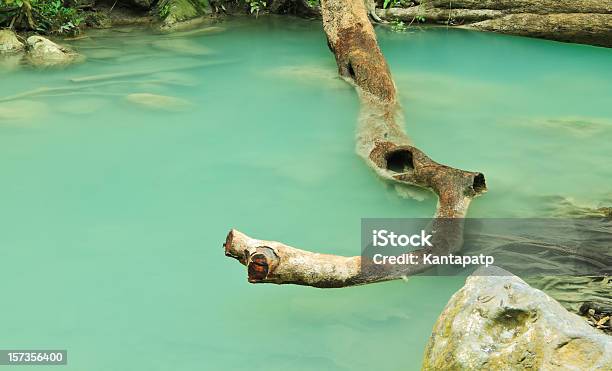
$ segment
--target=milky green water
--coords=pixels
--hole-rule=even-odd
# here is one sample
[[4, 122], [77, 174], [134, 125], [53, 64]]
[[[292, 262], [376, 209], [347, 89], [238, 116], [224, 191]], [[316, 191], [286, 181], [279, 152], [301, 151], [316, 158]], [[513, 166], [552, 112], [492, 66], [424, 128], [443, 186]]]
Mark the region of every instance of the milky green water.
[[[0, 348], [68, 349], [68, 370], [418, 370], [432, 325], [449, 298], [462, 284], [461, 278], [425, 277], [347, 289], [323, 290], [302, 287], [247, 284], [245, 267], [224, 256], [221, 245], [229, 228], [236, 227], [255, 237], [278, 240], [317, 251], [351, 255], [359, 254], [361, 217], [429, 217], [436, 206], [433, 196], [421, 201], [402, 197], [379, 181], [354, 153], [354, 132], [359, 104], [353, 89], [336, 77], [335, 64], [318, 21], [262, 17], [220, 23], [224, 31], [170, 38], [138, 30], [102, 31], [70, 44], [89, 57], [86, 63], [62, 70], [32, 71], [3, 60], [0, 72], [0, 200], [0, 289], [2, 296], [0, 322]], [[394, 75], [406, 113], [407, 129], [417, 145], [439, 162], [486, 173], [490, 192], [473, 203], [469, 216], [493, 217], [544, 216], [576, 207], [596, 207], [611, 203], [612, 50], [457, 30], [433, 29], [399, 34], [379, 30], [380, 43]], [[125, 98], [135, 92], [175, 97], [153, 107]], [[87, 81], [81, 78], [112, 73], [124, 75]], [[53, 89], [19, 97], [13, 96], [42, 87]]]

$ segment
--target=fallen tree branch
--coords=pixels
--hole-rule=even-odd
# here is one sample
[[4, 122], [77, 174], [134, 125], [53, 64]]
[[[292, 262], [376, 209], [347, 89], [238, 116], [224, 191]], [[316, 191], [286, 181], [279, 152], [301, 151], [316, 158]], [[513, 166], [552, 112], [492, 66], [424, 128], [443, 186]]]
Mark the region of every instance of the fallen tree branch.
[[440, 256], [455, 252], [455, 248], [462, 246], [463, 219], [434, 219], [428, 229], [437, 231], [432, 239], [432, 247], [417, 250], [411, 253], [423, 264], [412, 265], [374, 264], [370, 259], [364, 259], [360, 256], [348, 257], [316, 253], [295, 248], [279, 242], [254, 239], [239, 231], [233, 229], [228, 233], [224, 245], [225, 255], [234, 258], [247, 267], [248, 282], [255, 283], [295, 284], [323, 288], [337, 288], [398, 279], [431, 269], [431, 264], [425, 264], [424, 255], [428, 254]]
[[[354, 85], [359, 95], [361, 102], [357, 139], [357, 152], [378, 175], [387, 181], [402, 185], [417, 186], [430, 189], [438, 195], [438, 206], [432, 226], [437, 232], [434, 253], [442, 254], [454, 251], [461, 246], [463, 235], [462, 222], [442, 223], [445, 218], [464, 218], [472, 198], [486, 191], [486, 186], [483, 174], [453, 168], [433, 161], [424, 152], [413, 146], [399, 122], [401, 117], [395, 85], [386, 62], [380, 50], [363, 0], [321, 0], [323, 24], [330, 50], [334, 53], [340, 75], [348, 82]], [[248, 267], [249, 282], [289, 283], [319, 287], [340, 287], [396, 279], [425, 270], [428, 265], [405, 265], [392, 267], [375, 265], [363, 260], [360, 256], [346, 257], [320, 254], [293, 248], [278, 242], [255, 240], [233, 229], [229, 234], [224, 245], [226, 255], [235, 258]], [[431, 253], [433, 250], [420, 250], [417, 254]]]
[[361, 100], [361, 108], [357, 140], [357, 151], [376, 172], [380, 176], [389, 181], [431, 189], [438, 195], [439, 201], [436, 217], [449, 218], [464, 217], [471, 199], [487, 190], [484, 174], [456, 169], [433, 161], [424, 152], [413, 146], [402, 127], [398, 123], [402, 115], [397, 100], [396, 89], [387, 64], [378, 46], [374, 31], [369, 21], [363, 1], [357, 0], [322, 0], [323, 23], [330, 49], [335, 55], [340, 75], [349, 82], [355, 85]]
[[[535, 37], [568, 42], [576, 42], [607, 47], [612, 47], [612, 14], [589, 14], [581, 13], [571, 14], [566, 13], [562, 14], [513, 14], [468, 25], [464, 28], [486, 31], [508, 33], [521, 36]], [[554, 28], [554, 32], [549, 31]]]
[[419, 5], [402, 8], [376, 9], [376, 13], [383, 21], [400, 21], [412, 23], [415, 19], [428, 23], [443, 24], [484, 31], [495, 32], [570, 42], [575, 42], [608, 47], [612, 47], [612, 0], [578, 0], [574, 1], [542, 0], [435, 0], [431, 1], [421, 1]]
[[[431, 23], [438, 23], [449, 24], [451, 20], [458, 22], [478, 22], [503, 16], [504, 14], [501, 10], [485, 9], [441, 8], [435, 8], [428, 5], [419, 5], [407, 8], [399, 8], [377, 9], [377, 13], [380, 18], [390, 20], [397, 20], [409, 22], [417, 17], [420, 17]], [[446, 5], [448, 6], [448, 1]]]

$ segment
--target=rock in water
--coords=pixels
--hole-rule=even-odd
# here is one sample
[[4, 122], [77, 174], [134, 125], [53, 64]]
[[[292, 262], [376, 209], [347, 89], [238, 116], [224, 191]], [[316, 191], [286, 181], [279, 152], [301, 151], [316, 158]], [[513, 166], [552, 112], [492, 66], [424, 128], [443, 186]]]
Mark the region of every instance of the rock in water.
[[23, 55], [19, 53], [4, 54], [0, 53], [0, 74], [11, 72], [18, 69], [22, 66]]
[[5, 53], [14, 53], [19, 52], [24, 50], [24, 44], [20, 42], [17, 38], [15, 33], [10, 30], [6, 29], [4, 30], [0, 30], [0, 54]]
[[211, 13], [210, 6], [208, 0], [161, 0], [158, 4], [159, 12], [163, 20], [162, 29], [167, 30], [177, 29], [179, 23], [194, 19]]
[[177, 54], [202, 55], [211, 54], [212, 52], [210, 49], [193, 41], [173, 38], [174, 39], [162, 39], [154, 41], [151, 45], [155, 48], [161, 50], [173, 52]]
[[2, 102], [0, 104], [0, 124], [12, 124], [25, 121], [42, 118], [48, 115], [48, 108], [47, 104], [40, 102], [28, 100], [14, 100], [16, 101]]
[[495, 267], [481, 268], [466, 280], [466, 285], [452, 297], [437, 321], [425, 352], [423, 370], [478, 370], [482, 369], [501, 370], [612, 370], [612, 337], [590, 327], [583, 318], [569, 312], [542, 291], [532, 288], [521, 279], [502, 269]]
[[28, 49], [27, 59], [33, 65], [37, 67], [64, 66], [81, 60], [84, 58], [77, 53], [65, 47], [59, 45], [41, 36], [32, 36], [27, 39]]
[[162, 110], [178, 111], [186, 108], [191, 104], [187, 101], [179, 98], [168, 96], [159, 95], [147, 93], [135, 93], [129, 95], [126, 97], [128, 101], [148, 108]]

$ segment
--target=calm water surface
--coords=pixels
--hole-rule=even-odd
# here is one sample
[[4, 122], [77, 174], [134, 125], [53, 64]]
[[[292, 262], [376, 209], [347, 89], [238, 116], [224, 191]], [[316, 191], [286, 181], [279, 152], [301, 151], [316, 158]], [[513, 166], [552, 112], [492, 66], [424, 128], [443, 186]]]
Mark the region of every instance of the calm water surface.
[[[354, 153], [354, 131], [359, 103], [353, 90], [338, 78], [319, 21], [262, 18], [224, 22], [216, 32], [168, 37], [134, 30], [96, 32], [70, 44], [89, 57], [86, 63], [63, 70], [34, 71], [15, 67], [11, 60], [3, 60], [0, 69], [0, 280], [2, 296], [0, 348], [48, 348], [69, 350], [69, 370], [393, 370], [418, 369], [430, 330], [449, 297], [462, 285], [462, 279], [425, 277], [349, 289], [323, 290], [294, 286], [248, 285], [244, 267], [223, 256], [221, 245], [229, 228], [236, 227], [255, 237], [277, 240], [318, 251], [350, 255], [359, 254], [360, 217], [429, 217], [436, 203], [432, 196], [420, 201], [399, 196], [393, 189], [382, 184]], [[379, 30], [380, 43], [396, 80], [407, 119], [407, 129], [417, 144], [435, 160], [487, 174], [490, 193], [474, 202], [470, 216], [491, 217], [547, 216], [569, 206], [594, 207], [611, 202], [612, 78], [612, 50], [457, 30], [438, 29], [399, 34]], [[132, 94], [155, 94], [173, 97], [153, 108]]]

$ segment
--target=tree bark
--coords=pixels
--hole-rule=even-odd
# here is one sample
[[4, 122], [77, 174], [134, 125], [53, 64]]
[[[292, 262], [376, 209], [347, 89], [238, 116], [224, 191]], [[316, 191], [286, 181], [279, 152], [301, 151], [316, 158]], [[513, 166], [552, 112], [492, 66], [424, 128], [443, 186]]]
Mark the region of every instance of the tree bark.
[[571, 14], [528, 14], [513, 14], [472, 24], [469, 28], [485, 31], [502, 32], [517, 35], [541, 38], [567, 42], [573, 42], [608, 47], [612, 47], [612, 14], [587, 14], [583, 13]]
[[[432, 227], [438, 231], [433, 253], [445, 253], [456, 250], [462, 243], [462, 223], [444, 223], [445, 218], [464, 218], [472, 198], [487, 191], [483, 174], [453, 168], [433, 161], [424, 152], [413, 146], [402, 127], [396, 89], [387, 64], [380, 50], [363, 0], [322, 0], [321, 5], [324, 29], [330, 49], [335, 56], [339, 74], [348, 82], [355, 86], [361, 101], [357, 140], [357, 152], [378, 175], [385, 180], [404, 186], [417, 186], [430, 189], [438, 195], [438, 205]], [[340, 287], [395, 279], [427, 269], [427, 265], [421, 265], [417, 270], [414, 266], [380, 267], [361, 260], [361, 256], [345, 257], [319, 254], [293, 248], [278, 242], [255, 240], [233, 229], [229, 234], [225, 244], [225, 254], [238, 260], [248, 267], [249, 282], [287, 283], [323, 287]], [[433, 252], [429, 250], [421, 250], [420, 254]]]
[[224, 244], [225, 255], [234, 258], [247, 267], [248, 282], [255, 283], [295, 284], [323, 288], [337, 288], [385, 281], [398, 279], [428, 270], [432, 267], [422, 258], [426, 254], [440, 256], [455, 252], [463, 243], [463, 219], [434, 219], [427, 229], [437, 231], [432, 236], [432, 247], [424, 248], [411, 253], [422, 263], [414, 265], [374, 264], [372, 260], [358, 256], [348, 257], [316, 253], [295, 248], [279, 242], [254, 239], [239, 231], [232, 229], [229, 233]]
[[377, 9], [376, 13], [382, 20], [391, 21], [397, 20], [410, 23], [421, 21], [473, 29], [569, 42], [581, 43], [608, 47], [612, 47], [612, 0], [433, 0], [431, 1], [417, 1], [418, 5], [405, 8]]

